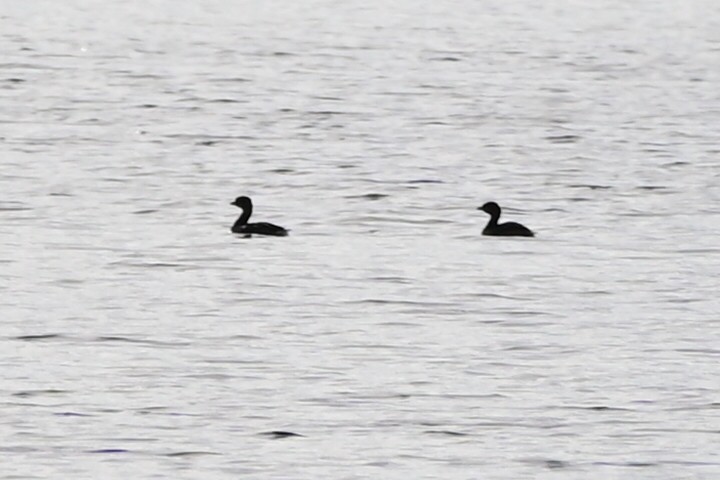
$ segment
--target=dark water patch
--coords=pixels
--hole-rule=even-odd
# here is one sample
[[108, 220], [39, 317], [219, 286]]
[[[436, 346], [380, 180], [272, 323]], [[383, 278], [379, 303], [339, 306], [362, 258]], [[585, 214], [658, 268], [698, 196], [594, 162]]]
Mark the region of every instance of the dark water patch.
[[646, 186], [637, 186], [636, 189], [639, 190], [649, 191], [662, 190], [666, 190], [670, 188], [666, 186], [644, 185]]
[[578, 292], [579, 295], [610, 295], [615, 293], [615, 292], [603, 290], [589, 290], [591, 291], [586, 291]]
[[392, 283], [405, 284], [409, 284], [414, 282], [404, 277], [392, 276], [378, 276], [376, 277], [370, 277], [369, 280], [374, 281], [384, 281]]
[[50, 396], [63, 395], [71, 392], [67, 390], [51, 389], [39, 389], [37, 390], [29, 390], [16, 392], [12, 394], [12, 396], [22, 398], [28, 398], [42, 396]]
[[21, 78], [13, 77], [3, 80], [8, 83], [10, 83], [17, 84], [26, 82], [26, 80]]
[[213, 78], [209, 79], [210, 82], [217, 83], [244, 83], [251, 82], [251, 80], [247, 78], [243, 77], [225, 77], [221, 78]]
[[720, 356], [720, 350], [715, 349], [693, 348], [680, 348], [674, 350], [677, 352], [682, 353], [699, 354], [703, 356]]
[[538, 425], [521, 423], [520, 421], [516, 422], [506, 421], [508, 422], [498, 421], [485, 421], [472, 424], [476, 427], [483, 429], [490, 430], [503, 429], [507, 428], [512, 429], [523, 429], [536, 430], [540, 427], [536, 426]]
[[218, 452], [204, 451], [182, 451], [180, 452], [176, 452], [165, 454], [165, 456], [175, 458], [183, 458], [203, 456], [212, 455], [222, 455]]
[[409, 306], [432, 307], [445, 307], [454, 306], [454, 304], [445, 302], [429, 302], [405, 300], [384, 299], [374, 298], [366, 298], [368, 299], [346, 301], [345, 304], [376, 305], [398, 305]]
[[235, 103], [243, 103], [241, 100], [228, 98], [215, 98], [217, 99], [213, 99], [205, 100], [209, 103], [226, 103], [230, 104]]
[[390, 321], [386, 322], [382, 322], [378, 324], [379, 326], [400, 327], [420, 327], [421, 325], [417, 323], [410, 322], [394, 321]]
[[297, 172], [293, 169], [289, 168], [277, 168], [269, 170], [270, 173], [281, 174], [290, 174], [295, 173]]
[[500, 313], [505, 315], [514, 316], [551, 316], [552, 314], [548, 312], [530, 310], [508, 309], [499, 308], [497, 309], [491, 309], [492, 313]]
[[[558, 125], [564, 125], [572, 123], [570, 119], [564, 118], [551, 118], [547, 120], [549, 121], [547, 122]], [[555, 92], [557, 93], [565, 93], [565, 89], [554, 89], [559, 91]], [[551, 88], [547, 91], [552, 91], [553, 89]]]
[[446, 85], [431, 84], [427, 83], [423, 83], [418, 85], [419, 88], [437, 90], [441, 90], [452, 91], [454, 87]]
[[150, 214], [159, 212], [161, 210], [155, 209], [147, 209], [145, 210], [140, 210], [132, 212], [133, 214], [140, 215]]
[[358, 351], [379, 350], [402, 351], [412, 351], [413, 347], [402, 345], [393, 344], [371, 343], [364, 343], [362, 344], [338, 344], [338, 347], [344, 350], [351, 351]]
[[488, 298], [495, 299], [493, 298], [512, 300], [530, 300], [529, 298], [525, 297], [511, 296], [492, 293], [469, 293], [461, 295], [463, 297], [476, 298]]
[[[507, 328], [518, 328], [522, 329], [550, 327], [556, 324], [550, 322], [532, 321], [526, 317], [521, 320], [500, 320], [495, 323]], [[489, 324], [494, 322], [488, 321], [483, 322]]]
[[369, 194], [353, 195], [347, 196], [344, 198], [352, 199], [356, 199], [369, 200], [374, 201], [389, 197], [390, 195], [386, 194], [374, 193], [367, 193]]
[[704, 298], [672, 298], [665, 300], [667, 303], [674, 304], [688, 304], [706, 301], [706, 299]]
[[554, 135], [545, 137], [545, 141], [546, 140], [552, 143], [558, 144], [562, 144], [575, 143], [582, 138], [577, 135]]
[[28, 341], [34, 341], [49, 340], [63, 338], [65, 337], [61, 334], [36, 334], [32, 335], [24, 335], [13, 337], [15, 340]]
[[493, 319], [489, 319], [491, 320], [476, 320], [476, 323], [480, 324], [493, 325], [501, 324], [506, 323], [505, 321], [501, 320]]
[[569, 464], [564, 461], [555, 459], [537, 458], [530, 458], [520, 461], [523, 463], [538, 465], [542, 466], [549, 469], [561, 469], [568, 468]]
[[548, 407], [550, 408], [554, 408], [566, 410], [581, 410], [602, 412], [607, 411], [622, 411], [627, 412], [634, 411], [633, 409], [622, 407], [614, 407], [603, 405], [597, 405], [593, 406], [566, 406]]
[[639, 468], [654, 467], [661, 465], [655, 462], [635, 462], [631, 461], [629, 462], [593, 462], [592, 465], [602, 466], [625, 467], [635, 468]]
[[268, 368], [272, 367], [277, 366], [277, 364], [269, 361], [260, 362], [255, 359], [209, 359], [204, 361], [204, 363], [212, 365], [252, 365], [261, 366], [264, 368]]
[[238, 334], [236, 335], [225, 336], [219, 337], [211, 337], [212, 339], [231, 340], [242, 340], [251, 341], [262, 340], [263, 338], [259, 336], [254, 335], [242, 334]]
[[691, 466], [720, 466], [720, 462], [705, 462], [701, 461], [679, 460], [665, 460], [657, 462], [660, 465], [668, 465]]
[[376, 92], [371, 94], [377, 96], [402, 97], [426, 97], [430, 95], [430, 92], [406, 91], [387, 90], [387, 91]]
[[100, 125], [104, 126], [106, 125], [110, 125], [110, 122], [108, 122], [102, 119], [94, 117], [90, 117], [88, 118], [82, 119], [75, 122], [75, 125]]
[[365, 215], [346, 220], [340, 220], [339, 223], [356, 225], [359, 224], [383, 223], [413, 225], [446, 225], [454, 223], [453, 221], [441, 218], [427, 219], [417, 219], [417, 220], [404, 217], [392, 217], [376, 215]]
[[516, 351], [532, 351], [549, 347], [552, 347], [548, 345], [517, 345], [513, 346], [502, 348], [502, 351], [509, 351], [507, 352]]
[[[500, 399], [509, 398], [505, 395], [494, 393], [483, 394], [463, 393], [416, 393], [412, 395], [412, 397], [423, 398], [441, 398], [445, 399], [468, 400]], [[432, 424], [426, 423], [420, 423], [427, 426], [433, 426]]]
[[[222, 262], [226, 262], [228, 259], [228, 257], [222, 256], [209, 255], [207, 256], [198, 256], [178, 257], [178, 260], [185, 262], [197, 262], [201, 263]], [[217, 308], [212, 308], [208, 311], [215, 312], [221, 311]], [[272, 287], [272, 284], [268, 285], [262, 285]], [[204, 315], [205, 313], [200, 314]]]
[[67, 417], [92, 417], [93, 415], [75, 412], [57, 412], [53, 414], [54, 416]]
[[560, 460], [549, 459], [544, 461], [544, 465], [549, 469], [561, 469], [568, 468], [568, 463], [565, 462]]
[[668, 217], [671, 214], [668, 212], [662, 212], [640, 211], [628, 211], [624, 212], [618, 212], [617, 215], [625, 217], [656, 218]]
[[676, 253], [685, 255], [690, 254], [690, 255], [695, 254], [713, 254], [720, 253], [720, 248], [702, 248], [700, 249], [685, 249], [677, 250]]
[[221, 142], [214, 140], [205, 140], [203, 141], [199, 141], [195, 143], [195, 145], [202, 146], [212, 146], [217, 144]]
[[151, 109], [158, 108], [158, 105], [156, 104], [142, 104], [137, 106], [139, 107], [137, 108], [147, 109]]
[[450, 62], [460, 62], [461, 60], [460, 58], [451, 56], [443, 56], [441, 57], [436, 57], [430, 58], [431, 61]]
[[[346, 392], [342, 392], [346, 396], [350, 397], [354, 399], [365, 400], [379, 400], [398, 399], [405, 400], [416, 396], [411, 394], [405, 393], [395, 392], [380, 394], [358, 394]], [[424, 426], [436, 426], [441, 425], [440, 423], [434, 424], [424, 424], [421, 422], [420, 424]], [[399, 425], [398, 423], [392, 422], [393, 425]], [[384, 421], [380, 423], [389, 423]]]
[[[320, 110], [316, 111], [310, 111], [304, 112], [308, 115], [319, 116], [329, 116], [344, 115], [348, 115], [352, 113], [350, 112], [346, 112], [330, 110]], [[309, 125], [312, 129], [315, 125]]]
[[456, 437], [462, 437], [469, 436], [469, 434], [450, 430], [427, 430], [422, 433], [433, 435], [436, 435]]
[[124, 412], [124, 409], [120, 408], [97, 408], [96, 411], [101, 413], [110, 414], [115, 414]]
[[441, 180], [433, 179], [412, 179], [414, 180], [409, 180], [405, 182], [412, 185], [417, 184], [444, 184], [445, 182]]
[[143, 407], [135, 409], [134, 411], [139, 414], [146, 415], [152, 414], [163, 413], [168, 410], [169, 407], [163, 406], [152, 406], [150, 407]]
[[570, 188], [581, 188], [593, 190], [599, 190], [612, 189], [613, 187], [605, 185], [587, 184], [573, 184], [568, 186]]
[[[638, 428], [634, 431], [644, 433], [653, 438], [657, 438], [658, 433], [663, 434], [669, 433], [674, 434], [695, 433], [716, 435], [720, 434], [720, 429], [710, 429], [688, 428]], [[668, 409], [665, 411], [670, 411], [673, 409]], [[623, 434], [618, 434], [618, 436], [623, 436]], [[624, 434], [625, 436], [628, 434]]]
[[98, 454], [113, 454], [130, 453], [130, 451], [126, 449], [116, 448], [115, 449], [111, 448], [109, 449], [103, 449], [91, 450], [87, 451], [87, 453]]
[[51, 66], [46, 64], [34, 64], [28, 63], [11, 62], [7, 63], [0, 63], [0, 70], [13, 70], [17, 69], [40, 70], [57, 70], [55, 71], [69, 70], [69, 67], [63, 67], [55, 65]]
[[[29, 453], [34, 452], [47, 451], [47, 447], [44, 445], [39, 448], [34, 448], [26, 446], [10, 446], [0, 445], [0, 452], [15, 453]], [[30, 477], [25, 475], [21, 476], [9, 476], [3, 473], [3, 480], [26, 480], [34, 478], [42, 479], [46, 479], [48, 477], [44, 476]]]
[[164, 346], [173, 347], [190, 345], [188, 342], [167, 342], [143, 339], [138, 339], [120, 336], [100, 336], [94, 338], [94, 341], [105, 343], [123, 343], [143, 345]]
[[[387, 185], [397, 186], [399, 184], [406, 183], [406, 182], [395, 180], [384, 180], [377, 177], [363, 177], [356, 180], [360, 182], [372, 184]], [[403, 157], [403, 155], [399, 155], [398, 157]], [[353, 165], [353, 167], [357, 167], [357, 165]]]
[[109, 265], [116, 266], [134, 267], [141, 268], [177, 268], [184, 267], [188, 268], [188, 265], [181, 264], [177, 263], [153, 262], [131, 262], [119, 261], [117, 262], [113, 262]]
[[263, 432], [258, 435], [266, 437], [273, 439], [281, 439], [293, 437], [305, 437], [304, 435], [288, 431], [271, 431], [267, 432]]
[[179, 134], [169, 134], [163, 135], [164, 138], [189, 141], [193, 142], [208, 141], [214, 141], [218, 142], [223, 141], [246, 140], [253, 140], [257, 137], [248, 135], [211, 135], [189, 134], [177, 133]]
[[[561, 87], [549, 86], [545, 86], [540, 88], [541, 91], [546, 91], [546, 92], [563, 94], [565, 93], [569, 93], [570, 91], [569, 89]], [[551, 121], [554, 123], [567, 123], [567, 120], [552, 119]]]
[[225, 380], [231, 380], [236, 378], [235, 375], [215, 373], [210, 373], [206, 374], [188, 374], [183, 376], [183, 378], [196, 379], [206, 379], [222, 381]]
[[166, 76], [162, 75], [147, 73], [137, 73], [131, 70], [118, 70], [113, 73], [121, 75], [126, 78], [136, 79], [141, 80], [162, 80], [166, 78]]
[[[165, 412], [153, 412], [138, 410], [137, 413], [145, 415], [152, 414], [170, 417], [183, 417], [193, 418], [202, 417], [205, 415], [200, 413], [196, 414], [180, 412], [167, 411]], [[118, 411], [112, 413], [120, 413]]]
[[343, 101], [344, 99], [340, 97], [331, 96], [317, 95], [312, 95], [309, 97], [317, 100], [328, 101]]
[[29, 211], [34, 209], [30, 207], [16, 206], [8, 206], [0, 204], [0, 211], [10, 212], [21, 211]]

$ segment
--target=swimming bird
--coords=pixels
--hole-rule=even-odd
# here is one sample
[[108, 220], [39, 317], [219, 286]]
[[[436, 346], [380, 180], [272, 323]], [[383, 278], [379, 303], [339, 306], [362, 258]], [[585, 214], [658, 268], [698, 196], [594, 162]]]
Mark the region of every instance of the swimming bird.
[[291, 437], [304, 437], [304, 435], [288, 431], [270, 431], [268, 432], [264, 432], [260, 435], [263, 435], [275, 439], [281, 439]]
[[255, 234], [275, 236], [287, 236], [288, 232], [285, 228], [266, 222], [248, 223], [253, 209], [252, 201], [249, 197], [243, 196], [239, 196], [231, 204], [240, 208], [244, 211], [231, 228], [232, 233], [245, 234]]
[[496, 202], [487, 202], [481, 207], [477, 208], [487, 213], [492, 216], [482, 232], [483, 235], [494, 236], [516, 236], [533, 237], [534, 233], [526, 227], [516, 222], [510, 222], [499, 224], [498, 223], [501, 213], [501, 208]]

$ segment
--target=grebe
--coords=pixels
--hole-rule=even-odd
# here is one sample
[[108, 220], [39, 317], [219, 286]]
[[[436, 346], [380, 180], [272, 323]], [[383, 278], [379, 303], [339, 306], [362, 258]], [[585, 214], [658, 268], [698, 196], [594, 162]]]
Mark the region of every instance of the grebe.
[[245, 234], [255, 234], [275, 236], [287, 236], [288, 232], [285, 228], [266, 222], [252, 223], [248, 223], [253, 209], [252, 201], [249, 197], [243, 196], [239, 196], [231, 204], [240, 208], [244, 211], [231, 228], [232, 233]]
[[533, 237], [534, 233], [526, 227], [516, 222], [510, 222], [498, 224], [498, 221], [501, 214], [501, 208], [496, 202], [487, 202], [481, 207], [477, 208], [487, 213], [492, 216], [482, 232], [483, 235], [494, 236], [516, 236]]

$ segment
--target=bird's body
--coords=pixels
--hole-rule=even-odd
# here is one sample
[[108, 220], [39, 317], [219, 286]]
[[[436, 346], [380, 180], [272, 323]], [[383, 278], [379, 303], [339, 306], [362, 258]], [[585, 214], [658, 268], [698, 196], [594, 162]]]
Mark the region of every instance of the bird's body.
[[250, 223], [243, 225], [233, 225], [232, 230], [233, 233], [244, 234], [256, 234], [274, 236], [287, 236], [288, 232], [285, 228], [266, 222], [258, 222], [256, 223]]
[[491, 215], [491, 218], [482, 232], [483, 235], [494, 236], [514, 236], [533, 237], [534, 233], [526, 227], [518, 223], [514, 222], [498, 223], [501, 212], [501, 210], [498, 204], [494, 202], [488, 202], [483, 205], [484, 206], [477, 208]]
[[244, 211], [231, 228], [232, 233], [250, 235], [254, 234], [272, 236], [287, 236], [288, 232], [285, 228], [267, 222], [247, 223], [252, 213], [253, 207], [252, 202], [249, 197], [242, 196], [237, 198], [231, 204], [240, 208]]

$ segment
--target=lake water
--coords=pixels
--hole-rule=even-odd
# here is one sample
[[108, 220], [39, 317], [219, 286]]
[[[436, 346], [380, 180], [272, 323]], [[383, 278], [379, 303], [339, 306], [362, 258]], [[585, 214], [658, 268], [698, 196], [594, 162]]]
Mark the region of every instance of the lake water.
[[[37, 1], [0, 4], [0, 251], [2, 410], [0, 421], [0, 478], [371, 479], [720, 479], [720, 299], [720, 3], [708, 0], [670, 1], [355, 1]], [[256, 221], [270, 221], [292, 229], [288, 238], [239, 238], [228, 231], [240, 211], [228, 203], [240, 194], [253, 197]], [[487, 215], [475, 209], [490, 199], [502, 204], [506, 220], [520, 221], [537, 232], [535, 239], [482, 237]]]

